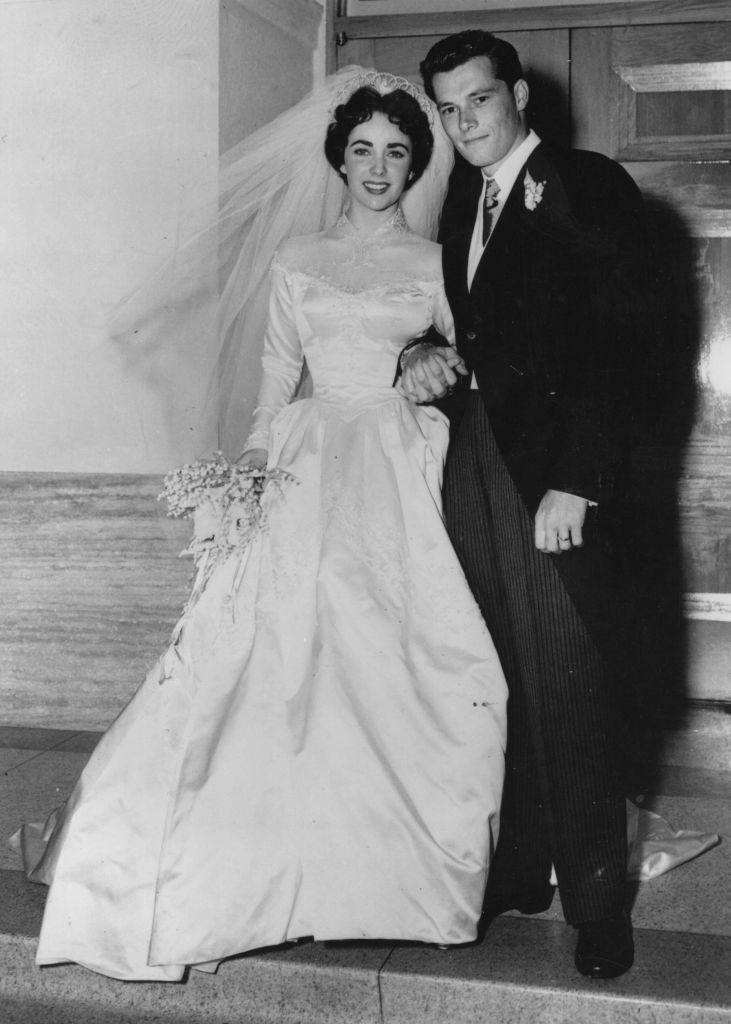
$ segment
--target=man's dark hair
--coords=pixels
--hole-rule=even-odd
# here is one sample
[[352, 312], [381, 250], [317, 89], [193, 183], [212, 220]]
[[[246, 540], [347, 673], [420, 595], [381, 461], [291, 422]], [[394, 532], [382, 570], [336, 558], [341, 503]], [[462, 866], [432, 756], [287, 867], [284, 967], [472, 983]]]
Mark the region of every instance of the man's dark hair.
[[517, 81], [524, 77], [519, 56], [512, 44], [483, 30], [475, 29], [465, 31], [445, 37], [433, 45], [420, 65], [420, 69], [426, 94], [434, 101], [433, 80], [434, 75], [451, 71], [476, 57], [485, 57], [490, 60], [494, 77], [505, 82], [511, 91]]
[[382, 95], [371, 87], [365, 86], [356, 90], [345, 103], [336, 108], [333, 121], [328, 126], [325, 143], [325, 156], [344, 182], [346, 177], [341, 170], [344, 159], [344, 154], [350, 134], [355, 127], [369, 120], [377, 112], [382, 113], [410, 139], [412, 144], [412, 159], [409, 177], [406, 188], [410, 187], [421, 177], [429, 162], [433, 148], [433, 136], [427, 115], [413, 96], [401, 89]]

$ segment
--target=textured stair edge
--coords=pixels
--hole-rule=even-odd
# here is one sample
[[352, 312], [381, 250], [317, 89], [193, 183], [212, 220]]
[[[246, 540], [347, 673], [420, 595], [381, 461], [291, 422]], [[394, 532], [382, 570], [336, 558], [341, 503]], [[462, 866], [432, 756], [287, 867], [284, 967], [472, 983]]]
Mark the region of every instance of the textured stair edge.
[[0, 1018], [4, 1024], [195, 1024], [445, 1024], [615, 1024], [619, 1021], [641, 1024], [731, 1024], [731, 981], [724, 966], [731, 962], [731, 937], [636, 930], [637, 965], [621, 978], [601, 983], [582, 978], [573, 969], [574, 930], [559, 922], [502, 917], [493, 923], [482, 945], [441, 952], [426, 947], [382, 944], [311, 944], [239, 958], [223, 964], [217, 977], [192, 972], [187, 985], [116, 982], [72, 965], [40, 969], [33, 964], [35, 940], [28, 936], [0, 936], [0, 955], [5, 968], [0, 978]]
[[633, 969], [619, 979], [597, 981], [581, 977], [572, 966], [576, 931], [560, 922], [524, 918], [502, 917], [493, 922], [481, 946], [451, 951], [440, 962], [430, 950], [395, 949], [380, 977], [384, 1024], [476, 1024], [483, 1021], [492, 1024], [626, 1024], [686, 1024], [697, 1021], [707, 1024], [731, 1024], [731, 978], [727, 967], [731, 960], [731, 936], [635, 929], [636, 960]]
[[391, 947], [380, 945], [366, 948], [336, 947], [316, 943], [240, 957], [224, 962], [216, 975], [191, 970], [185, 983], [116, 981], [72, 964], [40, 968], [34, 962], [36, 940], [28, 936], [0, 935], [0, 1019], [3, 1024], [162, 1024], [360, 1024], [382, 1024], [378, 973]]

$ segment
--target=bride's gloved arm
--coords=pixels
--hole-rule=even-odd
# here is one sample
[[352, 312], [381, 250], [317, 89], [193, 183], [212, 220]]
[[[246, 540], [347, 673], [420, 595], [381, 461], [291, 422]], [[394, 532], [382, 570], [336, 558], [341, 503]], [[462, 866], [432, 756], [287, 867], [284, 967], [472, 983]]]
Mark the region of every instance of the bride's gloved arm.
[[433, 326], [442, 338], [442, 346], [445, 338], [454, 350], [456, 342], [456, 338], [454, 321], [451, 309], [448, 302], [443, 284], [436, 292], [433, 299], [432, 308], [432, 312]]
[[467, 374], [466, 366], [454, 347], [455, 341], [454, 321], [442, 286], [435, 294], [432, 306], [433, 327], [422, 337], [411, 342], [402, 352], [400, 358], [401, 374], [397, 387], [401, 394], [417, 403], [428, 403], [446, 395], [458, 381], [458, 374]]
[[293, 311], [292, 278], [279, 263], [272, 268], [268, 319], [262, 360], [263, 374], [256, 406], [253, 416], [250, 433], [239, 460], [264, 464], [269, 445], [272, 422], [276, 416], [292, 399], [301, 375], [303, 360], [303, 353]]

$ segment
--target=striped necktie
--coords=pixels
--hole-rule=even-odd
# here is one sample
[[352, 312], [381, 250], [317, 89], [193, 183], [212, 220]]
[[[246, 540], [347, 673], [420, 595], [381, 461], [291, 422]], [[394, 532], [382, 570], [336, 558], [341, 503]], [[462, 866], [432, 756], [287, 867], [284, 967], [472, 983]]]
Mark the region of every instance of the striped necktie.
[[500, 192], [500, 188], [494, 178], [486, 177], [486, 184], [483, 207], [483, 220], [482, 243], [484, 247], [489, 237], [493, 223], [493, 210], [498, 206], [498, 196]]

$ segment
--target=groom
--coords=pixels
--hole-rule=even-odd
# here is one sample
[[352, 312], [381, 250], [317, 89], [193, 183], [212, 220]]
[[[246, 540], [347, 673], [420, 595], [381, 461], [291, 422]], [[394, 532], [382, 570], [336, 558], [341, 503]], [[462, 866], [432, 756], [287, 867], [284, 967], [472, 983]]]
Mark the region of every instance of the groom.
[[[445, 472], [444, 518], [501, 658], [510, 690], [507, 770], [499, 841], [492, 867], [485, 908], [486, 919], [510, 909], [532, 914], [548, 908], [554, 891], [549, 881], [554, 868], [566, 921], [579, 929], [574, 963], [581, 973], [598, 979], [620, 975], [633, 963], [632, 929], [624, 904], [627, 850], [624, 796], [616, 748], [618, 690], [626, 679], [619, 660], [618, 612], [626, 603], [610, 529], [619, 499], [626, 425], [626, 365], [635, 327], [632, 233], [641, 216], [639, 193], [621, 166], [598, 154], [575, 152], [558, 164], [525, 121], [529, 92], [517, 53], [509, 43], [477, 29], [440, 40], [420, 65], [426, 92], [434, 99], [457, 160], [443, 214], [441, 235], [446, 290], [455, 320], [457, 348], [467, 368]], [[402, 388], [415, 400], [430, 401], [455, 382], [453, 353], [422, 342], [403, 354]]]

